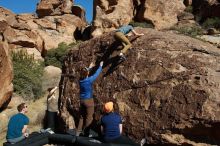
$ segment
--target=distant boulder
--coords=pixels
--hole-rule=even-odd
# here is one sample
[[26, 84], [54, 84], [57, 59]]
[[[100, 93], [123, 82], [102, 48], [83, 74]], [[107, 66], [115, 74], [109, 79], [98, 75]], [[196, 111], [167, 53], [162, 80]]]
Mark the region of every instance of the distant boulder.
[[49, 0], [51, 1], [46, 0], [42, 0], [38, 3], [36, 12], [38, 16], [39, 17], [41, 18], [42, 17], [56, 15], [70, 14], [72, 13], [71, 9], [72, 9], [73, 4], [72, 0], [62, 0], [64, 1], [56, 0]]

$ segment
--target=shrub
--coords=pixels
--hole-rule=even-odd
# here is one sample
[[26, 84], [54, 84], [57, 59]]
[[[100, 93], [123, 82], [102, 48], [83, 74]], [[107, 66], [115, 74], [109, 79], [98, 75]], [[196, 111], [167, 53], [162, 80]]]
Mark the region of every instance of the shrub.
[[191, 13], [193, 12], [193, 7], [191, 6], [187, 6], [184, 11]]
[[44, 67], [43, 62], [38, 61], [34, 60], [34, 59], [33, 55], [28, 55], [26, 51], [22, 50], [21, 50], [17, 52], [12, 52], [12, 59], [13, 63], [14, 77], [13, 81], [14, 87], [15, 92], [22, 96], [23, 98], [28, 99], [35, 99], [39, 98], [42, 94], [42, 86], [41, 82], [42, 82], [41, 78], [43, 74], [43, 69]]
[[71, 47], [72, 47], [80, 43], [81, 42], [75, 42], [73, 43], [72, 43], [68, 45], [65, 43], [60, 43], [57, 48], [48, 50], [47, 54], [46, 52], [45, 61], [45, 66], [49, 66], [50, 65], [55, 66], [60, 68], [62, 67], [62, 63], [66, 54], [67, 54]]
[[204, 23], [203, 22], [202, 26], [207, 29], [210, 28], [215, 28], [219, 29], [220, 27], [220, 18], [214, 17], [216, 18], [210, 18], [206, 19]]
[[154, 28], [153, 24], [145, 22], [140, 22], [132, 21], [128, 24], [130, 24], [135, 27], [149, 28]]
[[202, 35], [203, 33], [203, 32], [202, 28], [201, 28], [197, 26], [186, 26], [182, 27], [177, 27], [171, 28], [177, 31], [182, 34], [187, 35], [192, 37], [196, 37], [198, 35]]

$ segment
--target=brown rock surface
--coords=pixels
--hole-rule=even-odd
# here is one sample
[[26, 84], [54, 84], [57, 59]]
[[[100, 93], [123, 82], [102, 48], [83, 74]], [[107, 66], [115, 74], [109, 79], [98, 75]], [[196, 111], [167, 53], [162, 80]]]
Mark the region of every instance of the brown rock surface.
[[210, 17], [220, 17], [220, 2], [217, 0], [193, 0], [192, 6], [193, 4], [193, 9], [194, 13], [198, 15], [202, 18], [204, 19]]
[[86, 22], [85, 13], [86, 13], [84, 8], [83, 7], [74, 5], [72, 8], [72, 14], [75, 14], [73, 15], [80, 17], [78, 18], [82, 18], [80, 19]]
[[49, 0], [51, 1], [45, 0], [41, 0], [38, 4], [36, 12], [39, 18], [40, 17], [56, 15], [69, 14], [73, 13], [72, 12], [71, 10], [73, 5], [73, 4], [72, 0], [61, 0], [63, 1], [57, 0]]
[[15, 18], [15, 14], [14, 14], [10, 11], [9, 10], [2, 7], [0, 7], [0, 23], [1, 29], [0, 27], [0, 32], [3, 33], [7, 27], [11, 24], [16, 21]]
[[[42, 0], [38, 7], [44, 7], [38, 11], [46, 11], [50, 15], [55, 15], [51, 16], [44, 15], [44, 18], [39, 18], [31, 14], [22, 14], [16, 15], [10, 11], [1, 7], [0, 8], [0, 23], [1, 27], [0, 30], [1, 34], [0, 36], [0, 40], [7, 40], [10, 49], [22, 48], [27, 49], [32, 51], [29, 52], [35, 52], [37, 58], [41, 58], [36, 50], [37, 49], [40, 53], [44, 54], [47, 50], [58, 47], [58, 43], [64, 42], [68, 44], [75, 41], [75, 30], [83, 30], [86, 24], [85, 16], [85, 12], [83, 11], [80, 13], [79, 9], [77, 9], [77, 15], [72, 14], [72, 4], [73, 6], [72, 0], [67, 0], [63, 1], [55, 0], [50, 1], [50, 2]], [[50, 10], [46, 9], [50, 6], [53, 6], [53, 13], [50, 13]], [[59, 15], [57, 14], [58, 10], [60, 13]], [[69, 12], [71, 14], [65, 14]]]
[[191, 6], [192, 5], [192, 1], [194, 0], [184, 0], [184, 5], [187, 6]]
[[112, 22], [113, 23], [117, 25], [120, 26], [124, 24], [127, 24], [132, 20], [133, 16], [133, 4], [132, 0], [122, 0], [118, 1], [114, 0], [94, 0], [94, 4], [93, 8], [94, 10], [93, 29], [92, 36], [98, 36], [104, 33], [104, 32], [108, 32], [114, 29], [112, 26]]
[[161, 32], [150, 29], [140, 29], [145, 35], [138, 38], [130, 37], [134, 48], [128, 51], [125, 61], [117, 65], [118, 60], [116, 56], [119, 51], [114, 51], [118, 46], [113, 37], [113, 33], [108, 33], [99, 37], [87, 41], [72, 49], [67, 56], [62, 72], [64, 74], [61, 79], [64, 88], [60, 90], [61, 94], [60, 110], [62, 114], [62, 118], [67, 127], [75, 125], [68, 125], [71, 113], [74, 117], [77, 125], [79, 102], [79, 87], [78, 83], [80, 67], [89, 65], [91, 61], [98, 63], [102, 60], [105, 61], [103, 72], [94, 84], [94, 93], [97, 98], [96, 103], [96, 121], [102, 111], [102, 104], [107, 101], [111, 100], [116, 103], [115, 110], [119, 112], [124, 119], [124, 132], [133, 139], [139, 141], [143, 138], [147, 139], [148, 143], [172, 143], [162, 136], [164, 134], [171, 135], [180, 134], [192, 142], [194, 141], [203, 143], [220, 144], [220, 137], [219, 133], [220, 127], [220, 93], [219, 89], [220, 81], [220, 73], [219, 69], [220, 53], [219, 49], [211, 45], [189, 37], [175, 34], [170, 32]]
[[6, 42], [2, 42], [1, 40], [0, 45], [0, 109], [2, 109], [6, 107], [9, 102], [10, 101], [13, 90], [13, 86], [12, 82], [13, 76], [12, 69], [12, 65], [8, 51], [8, 47]]
[[185, 7], [183, 3], [183, 1], [177, 0], [148, 0], [146, 1], [141, 1], [140, 9], [138, 12], [137, 17], [139, 21], [148, 21], [152, 23], [155, 27], [157, 29], [162, 29], [169, 28], [174, 25], [178, 22], [177, 17], [177, 15], [185, 9]]

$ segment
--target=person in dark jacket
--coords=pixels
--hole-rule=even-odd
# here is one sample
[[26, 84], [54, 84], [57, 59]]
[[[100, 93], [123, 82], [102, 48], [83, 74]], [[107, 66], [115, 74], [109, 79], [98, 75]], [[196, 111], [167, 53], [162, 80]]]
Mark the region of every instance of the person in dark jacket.
[[81, 75], [79, 83], [80, 87], [80, 118], [79, 123], [77, 129], [77, 135], [79, 135], [83, 130], [85, 135], [86, 134], [87, 134], [89, 127], [91, 124], [93, 120], [94, 108], [93, 90], [93, 83], [102, 71], [103, 62], [104, 61], [100, 62], [99, 68], [96, 71], [92, 76], [89, 76], [89, 73], [92, 65], [91, 64], [89, 68], [85, 68], [81, 69]]
[[121, 42], [124, 47], [121, 51], [119, 55], [121, 60], [125, 60], [126, 59], [124, 54], [126, 53], [129, 48], [131, 48], [132, 44], [131, 43], [126, 36], [130, 34], [131, 31], [134, 35], [139, 36], [145, 35], [142, 33], [137, 33], [134, 29], [132, 25], [125, 25], [120, 27], [119, 27], [114, 34], [114, 38], [119, 41]]
[[122, 119], [120, 115], [118, 113], [114, 112], [113, 103], [114, 102], [107, 102], [106, 104], [105, 102], [104, 109], [105, 114], [101, 119], [101, 130], [103, 134], [103, 136], [104, 142], [109, 143], [126, 144], [137, 146], [139, 145], [135, 143], [130, 139], [129, 138], [122, 135]]

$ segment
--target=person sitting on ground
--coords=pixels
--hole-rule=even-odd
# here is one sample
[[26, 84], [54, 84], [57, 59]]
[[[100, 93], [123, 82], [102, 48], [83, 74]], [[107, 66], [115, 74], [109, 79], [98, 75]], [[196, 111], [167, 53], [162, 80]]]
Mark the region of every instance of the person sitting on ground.
[[88, 135], [89, 127], [91, 124], [93, 120], [94, 108], [93, 89], [92, 84], [93, 86], [93, 83], [102, 71], [103, 62], [104, 61], [100, 62], [100, 66], [92, 76], [89, 76], [90, 70], [93, 65], [92, 63], [91, 63], [89, 68], [85, 68], [81, 69], [79, 85], [80, 85], [80, 118], [79, 123], [77, 129], [77, 135], [79, 135], [82, 131], [83, 130], [85, 135]]
[[8, 124], [8, 128], [6, 138], [7, 142], [12, 143], [16, 143], [28, 137], [29, 135], [27, 125], [28, 127], [29, 122], [29, 118], [25, 115], [27, 112], [28, 111], [27, 106], [25, 103], [22, 103], [17, 106], [17, 109], [19, 113], [16, 114], [11, 117]]
[[56, 90], [57, 92], [58, 87], [56, 86], [52, 88], [48, 88], [48, 91], [49, 93], [47, 97], [47, 128], [49, 128], [53, 131], [55, 131], [55, 128], [56, 124], [55, 124], [57, 120], [57, 114], [59, 113], [58, 108], [58, 96]]
[[129, 137], [122, 136], [122, 119], [120, 115], [114, 112], [113, 103], [114, 102], [108, 102], [104, 104], [104, 110], [105, 114], [101, 119], [101, 130], [103, 134], [103, 136], [104, 142], [109, 143], [125, 144], [138, 145], [128, 138]]
[[[141, 36], [145, 34], [141, 33], [137, 33], [134, 29], [132, 25], [125, 25], [120, 27], [119, 27], [114, 34], [114, 38], [119, 41], [121, 42], [124, 47], [121, 51], [119, 55], [121, 60], [125, 60], [126, 59], [124, 54], [126, 53], [129, 48], [131, 48], [132, 44], [131, 43], [126, 36], [131, 34], [129, 33], [131, 32], [137, 36]], [[113, 24], [114, 26], [114, 23]]]

